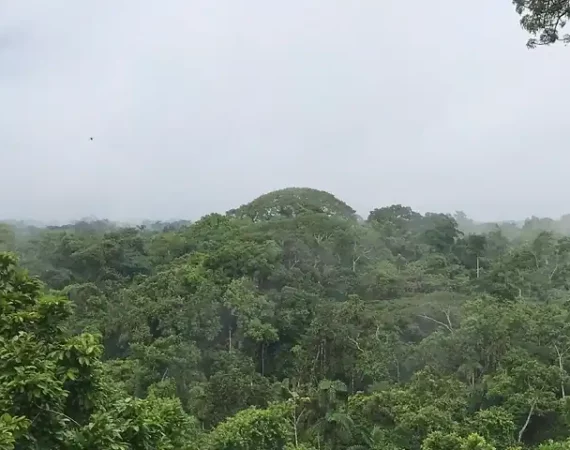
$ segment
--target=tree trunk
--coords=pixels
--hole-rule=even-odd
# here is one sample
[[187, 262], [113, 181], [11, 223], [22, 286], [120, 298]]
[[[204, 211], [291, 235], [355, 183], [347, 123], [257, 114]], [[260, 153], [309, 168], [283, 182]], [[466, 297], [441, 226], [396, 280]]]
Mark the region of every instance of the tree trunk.
[[228, 352], [231, 353], [232, 351], [232, 329], [230, 325], [229, 330], [229, 343]]
[[565, 398], [565, 394], [564, 377], [563, 379], [564, 371], [562, 359], [563, 354], [559, 351], [558, 347], [555, 343], [554, 346], [557, 353], [561, 380], [560, 379], [561, 393], [563, 399]]
[[518, 435], [518, 442], [519, 444], [522, 440], [523, 435], [527, 428], [529, 424], [535, 408], [536, 400], [535, 399], [532, 404], [528, 414], [525, 422]]

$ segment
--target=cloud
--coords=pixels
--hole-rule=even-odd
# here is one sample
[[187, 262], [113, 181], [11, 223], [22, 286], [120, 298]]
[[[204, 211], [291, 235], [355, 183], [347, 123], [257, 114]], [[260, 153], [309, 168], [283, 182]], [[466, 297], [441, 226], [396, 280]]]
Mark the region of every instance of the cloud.
[[0, 165], [3, 170], [0, 189], [10, 194], [2, 202], [2, 216], [63, 220], [91, 215], [120, 219], [143, 218], [196, 217], [211, 211], [224, 211], [272, 189], [297, 185], [329, 190], [365, 214], [374, 207], [396, 202], [427, 210], [463, 210], [480, 219], [568, 213], [563, 194], [567, 186], [561, 171], [570, 158], [565, 150], [564, 116], [570, 94], [566, 94], [567, 48], [528, 50], [511, 4], [484, 0], [475, 5], [442, 0], [412, 6], [404, 2], [347, 2], [318, 0], [285, 2], [207, 0], [156, 2], [151, 0], [99, 1], [97, 5], [80, 2], [24, 0], [4, 5], [0, 22]]

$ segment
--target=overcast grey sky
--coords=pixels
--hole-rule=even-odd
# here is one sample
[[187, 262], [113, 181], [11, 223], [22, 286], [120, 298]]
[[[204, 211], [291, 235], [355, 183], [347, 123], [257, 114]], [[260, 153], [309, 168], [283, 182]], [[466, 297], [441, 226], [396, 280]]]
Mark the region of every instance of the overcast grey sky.
[[557, 216], [570, 211], [568, 123], [570, 48], [528, 49], [510, 0], [404, 2], [400, 0], [238, 0], [99, 0], [95, 2], [64, 0], [0, 0], [0, 216], [5, 218], [72, 219], [91, 215], [116, 219], [149, 218], [195, 218], [212, 211], [223, 212], [268, 191], [289, 186], [307, 186], [330, 191], [363, 214], [375, 207], [398, 202], [422, 210], [453, 212], [457, 208], [478, 219], [522, 218], [531, 214]]

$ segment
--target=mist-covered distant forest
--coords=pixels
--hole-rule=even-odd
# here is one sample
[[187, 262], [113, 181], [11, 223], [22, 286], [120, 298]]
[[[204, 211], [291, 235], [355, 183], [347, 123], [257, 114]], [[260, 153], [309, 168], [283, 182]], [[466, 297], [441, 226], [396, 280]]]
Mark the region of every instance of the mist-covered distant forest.
[[380, 206], [361, 219], [351, 207], [329, 193], [311, 189], [291, 188], [269, 193], [224, 214], [210, 214], [194, 222], [148, 223], [129, 227], [102, 220], [45, 228], [5, 222], [0, 228], [0, 411], [0, 449], [209, 449], [213, 450], [294, 449], [412, 449], [423, 450], [535, 448], [545, 450], [570, 448], [570, 250], [570, 215], [557, 220], [533, 217], [521, 223], [479, 224], [461, 214], [419, 213], [403, 205]]
[[[289, 188], [270, 192], [225, 213], [213, 213], [196, 220], [126, 224], [90, 219], [56, 227], [17, 220], [0, 223], [0, 450], [570, 450], [570, 216], [481, 224], [463, 213], [419, 212], [405, 205], [379, 205], [364, 217], [331, 193], [307, 188]], [[399, 166], [394, 182], [412, 184], [419, 173], [404, 176], [406, 159], [416, 161], [422, 175], [440, 165], [423, 157], [442, 144], [446, 165], [437, 175], [469, 170], [480, 179], [491, 164], [506, 184], [513, 160], [532, 150], [531, 169], [543, 162], [543, 148], [564, 148], [563, 124], [557, 120], [565, 100], [554, 80], [563, 83], [561, 61], [535, 76], [519, 58], [507, 61], [513, 72], [488, 72], [506, 53], [463, 60], [460, 56], [482, 54], [500, 46], [504, 31], [494, 23], [498, 14], [479, 4], [479, 14], [442, 4], [411, 5], [386, 16], [361, 10], [305, 8], [294, 11], [239, 5], [232, 23], [229, 2], [218, 9], [205, 2], [190, 10], [161, 8], [147, 1], [146, 17], [125, 7], [95, 11], [11, 2], [0, 38], [5, 72], [0, 81], [7, 100], [2, 123], [4, 206], [18, 212], [27, 194], [20, 188], [36, 184], [26, 209], [39, 217], [55, 198], [84, 212], [95, 204], [82, 196], [113, 178], [114, 186], [90, 198], [105, 203], [116, 193], [150, 203], [147, 212], [171, 199], [160, 191], [151, 202], [147, 194], [172, 181], [205, 172], [192, 186], [211, 180], [229, 190], [248, 175], [245, 166], [272, 176], [279, 169], [288, 177], [302, 153], [325, 151], [299, 163], [310, 173], [337, 146], [337, 170], [323, 170], [327, 178], [343, 172], [346, 161], [387, 171]], [[511, 0], [530, 48], [570, 42], [564, 29], [570, 17], [570, 0]], [[364, 153], [384, 147], [403, 154], [401, 160], [359, 159], [349, 154], [361, 145]], [[479, 167], [452, 158], [453, 151], [476, 140], [462, 150], [465, 159], [492, 142]], [[77, 150], [77, 138], [88, 127], [100, 135], [88, 137], [90, 156]], [[519, 176], [523, 185], [559, 179], [562, 173]], [[261, 154], [274, 146], [291, 153], [282, 159], [276, 151], [261, 162]], [[541, 135], [519, 133], [530, 120]], [[399, 139], [407, 134], [425, 134], [425, 141]], [[532, 102], [538, 98], [558, 97], [559, 104]], [[115, 187], [138, 179], [131, 192]], [[346, 114], [333, 121], [327, 113], [338, 109]], [[437, 134], [433, 123], [451, 122]], [[414, 54], [401, 51], [419, 41]], [[551, 155], [551, 168], [565, 164]], [[511, 154], [517, 140], [529, 142]], [[353, 134], [329, 133], [335, 126]], [[238, 164], [250, 146], [256, 151]], [[181, 161], [192, 142], [195, 152]], [[420, 146], [415, 157], [403, 150]], [[208, 151], [215, 155], [208, 161], [199, 160]], [[139, 132], [162, 125], [155, 134]], [[212, 46], [190, 46], [201, 39]], [[223, 158], [227, 172], [217, 172]], [[249, 52], [239, 47], [249, 39]], [[42, 194], [53, 183], [57, 190]]]

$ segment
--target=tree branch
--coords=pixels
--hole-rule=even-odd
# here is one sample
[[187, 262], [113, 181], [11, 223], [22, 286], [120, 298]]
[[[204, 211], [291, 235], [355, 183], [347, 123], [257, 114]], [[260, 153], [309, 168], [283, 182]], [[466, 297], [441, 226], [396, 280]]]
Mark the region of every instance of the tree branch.
[[445, 323], [431, 317], [424, 314], [418, 315], [418, 317], [426, 319], [431, 321], [442, 326], [447, 329], [450, 333], [453, 333], [454, 331], [450, 321], [449, 315], [447, 312], [446, 315], [448, 320], [448, 324]]
[[364, 351], [360, 346], [357, 340], [353, 338], [349, 337], [348, 336], [348, 340], [351, 341], [360, 352], [364, 353]]
[[522, 440], [523, 435], [530, 422], [536, 404], [536, 400], [534, 400], [532, 404], [528, 414], [525, 422], [518, 435], [518, 442], [520, 443]]
[[558, 346], [554, 343], [554, 347], [556, 351], [558, 358], [560, 374], [561, 380], [560, 379], [561, 389], [561, 393], [563, 400], [565, 397], [565, 391], [563, 375], [564, 371], [562, 360], [563, 353], [560, 352]]
[[549, 277], [549, 281], [551, 281], [558, 268], [558, 263], [557, 263], [553, 270], [550, 274]]
[[37, 408], [44, 411], [45, 412], [52, 413], [63, 417], [69, 420], [78, 426], [78, 427], [82, 427], [82, 425], [80, 424], [72, 418], [61, 412], [44, 408], [40, 406], [36, 405]]
[[447, 322], [449, 326], [450, 331], [453, 331], [453, 328], [452, 323], [450, 317], [449, 309], [446, 311], [444, 311], [445, 317], [446, 315]]

